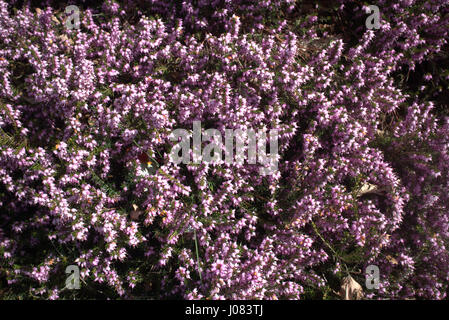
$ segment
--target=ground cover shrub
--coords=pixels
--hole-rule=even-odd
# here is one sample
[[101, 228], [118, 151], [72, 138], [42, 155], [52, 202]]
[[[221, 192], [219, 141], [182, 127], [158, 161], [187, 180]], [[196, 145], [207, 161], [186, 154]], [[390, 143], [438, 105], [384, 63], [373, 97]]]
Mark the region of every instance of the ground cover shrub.
[[[1, 296], [8, 298], [100, 298], [275, 299], [334, 298], [343, 277], [350, 275], [363, 285], [366, 266], [377, 265], [380, 271], [379, 289], [365, 291], [367, 298], [446, 298], [449, 273], [448, 235], [449, 125], [447, 117], [449, 8], [447, 1], [377, 1], [381, 13], [380, 30], [366, 29], [365, 2], [255, 1], [112, 1], [80, 2], [80, 29], [66, 28], [65, 4], [49, 1], [43, 4], [0, 1], [0, 257]], [[192, 131], [193, 121], [201, 121], [204, 129], [216, 128], [224, 136], [226, 129], [276, 129], [279, 133], [279, 170], [271, 175], [260, 175], [260, 163], [175, 164], [168, 157], [175, 142], [169, 137], [175, 128]], [[81, 289], [65, 290], [66, 266], [80, 267]]]

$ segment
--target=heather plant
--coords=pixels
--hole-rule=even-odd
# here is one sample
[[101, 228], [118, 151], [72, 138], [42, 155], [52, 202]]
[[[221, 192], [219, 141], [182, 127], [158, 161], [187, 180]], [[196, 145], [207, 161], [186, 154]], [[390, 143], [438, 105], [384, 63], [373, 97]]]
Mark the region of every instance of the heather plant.
[[[106, 1], [67, 3], [80, 9], [79, 28], [67, 28], [67, 18], [75, 11], [52, 1], [38, 7], [32, 2], [0, 1], [0, 295], [4, 298], [95, 298], [276, 299], [334, 298], [342, 280], [349, 275], [364, 285], [367, 266], [379, 267], [379, 287], [365, 289], [367, 298], [446, 298], [449, 273], [448, 235], [449, 129], [447, 110], [449, 6], [447, 1], [379, 1], [367, 4], [340, 0], [336, 3], [300, 1]], [[186, 163], [171, 161], [170, 154], [177, 142], [171, 136], [177, 130], [191, 134], [195, 121], [225, 137], [228, 130], [278, 131], [278, 170], [261, 176], [262, 163], [238, 161]], [[74, 265], [80, 269], [79, 290], [66, 289], [66, 267]], [[380, 9], [380, 28], [366, 29], [366, 8], [372, 4]]]

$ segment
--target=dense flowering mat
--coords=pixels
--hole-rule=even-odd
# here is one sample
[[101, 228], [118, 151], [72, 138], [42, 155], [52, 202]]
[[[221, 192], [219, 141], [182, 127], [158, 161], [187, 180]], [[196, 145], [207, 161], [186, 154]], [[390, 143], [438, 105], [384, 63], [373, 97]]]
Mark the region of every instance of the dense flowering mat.
[[[366, 298], [445, 298], [448, 292], [449, 264], [449, 124], [448, 120], [449, 72], [449, 4], [448, 0], [340, 1], [247, 0], [117, 1], [26, 3], [0, 0], [0, 298], [64, 298], [311, 299], [335, 298], [343, 279], [361, 283]], [[168, 158], [174, 143], [169, 134], [178, 129], [192, 130], [193, 121], [201, 121], [203, 129], [244, 129], [278, 129], [278, 170], [272, 175], [260, 175], [260, 163], [174, 163]], [[380, 9], [380, 29], [367, 29], [365, 7], [372, 4]], [[379, 267], [379, 288], [365, 289], [365, 269], [368, 265]], [[80, 28], [67, 28], [67, 4], [79, 7]], [[78, 291], [66, 287], [67, 267], [81, 271]]]

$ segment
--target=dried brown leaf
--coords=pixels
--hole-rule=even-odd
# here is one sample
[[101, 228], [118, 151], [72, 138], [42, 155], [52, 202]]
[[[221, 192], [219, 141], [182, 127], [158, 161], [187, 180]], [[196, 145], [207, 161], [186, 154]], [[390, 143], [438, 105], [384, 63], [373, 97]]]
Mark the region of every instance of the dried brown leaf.
[[55, 15], [52, 15], [51, 20], [57, 24], [61, 23], [60, 22]]
[[371, 193], [375, 193], [378, 189], [379, 188], [375, 185], [368, 183], [364, 183], [360, 189], [357, 192], [358, 197], [359, 197], [365, 194]]
[[364, 295], [363, 290], [360, 284], [355, 281], [349, 274], [347, 277], [343, 278], [340, 290], [340, 297], [344, 300], [358, 300], [362, 299]]
[[139, 217], [143, 212], [140, 210], [138, 210], [138, 206], [134, 204], [132, 205], [134, 210], [130, 212], [130, 216], [131, 220], [136, 221], [137, 221]]
[[394, 265], [397, 265], [398, 264], [398, 260], [393, 257], [389, 255], [386, 256], [386, 257], [388, 261]]

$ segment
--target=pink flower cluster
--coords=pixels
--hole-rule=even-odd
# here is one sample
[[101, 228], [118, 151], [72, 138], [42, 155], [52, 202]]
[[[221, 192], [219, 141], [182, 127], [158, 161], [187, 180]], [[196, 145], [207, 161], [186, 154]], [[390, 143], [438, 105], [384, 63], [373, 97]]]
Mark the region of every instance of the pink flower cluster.
[[[145, 1], [102, 1], [100, 6], [80, 5], [81, 29], [66, 29], [64, 8], [52, 1], [39, 8], [0, 0], [0, 278], [11, 294], [55, 299], [70, 296], [132, 299], [137, 297], [203, 299], [282, 299], [329, 298], [347, 273], [363, 284], [366, 265], [380, 266], [380, 289], [366, 292], [371, 298], [445, 298], [448, 292], [449, 274], [449, 152], [449, 123], [446, 111], [449, 76], [449, 2], [445, 0], [410, 0], [376, 1], [382, 13], [380, 30], [366, 30], [364, 9], [352, 1], [339, 0], [332, 11], [326, 1], [319, 2], [285, 0]], [[224, 137], [226, 129], [277, 129], [279, 133], [279, 172], [269, 176], [259, 175], [260, 164], [174, 164], [168, 160], [173, 143], [168, 136], [177, 128], [191, 130], [193, 121], [201, 121], [204, 127], [218, 129]], [[73, 293], [64, 288], [68, 264], [80, 267], [81, 289]], [[323, 17], [334, 19], [326, 24]]]

